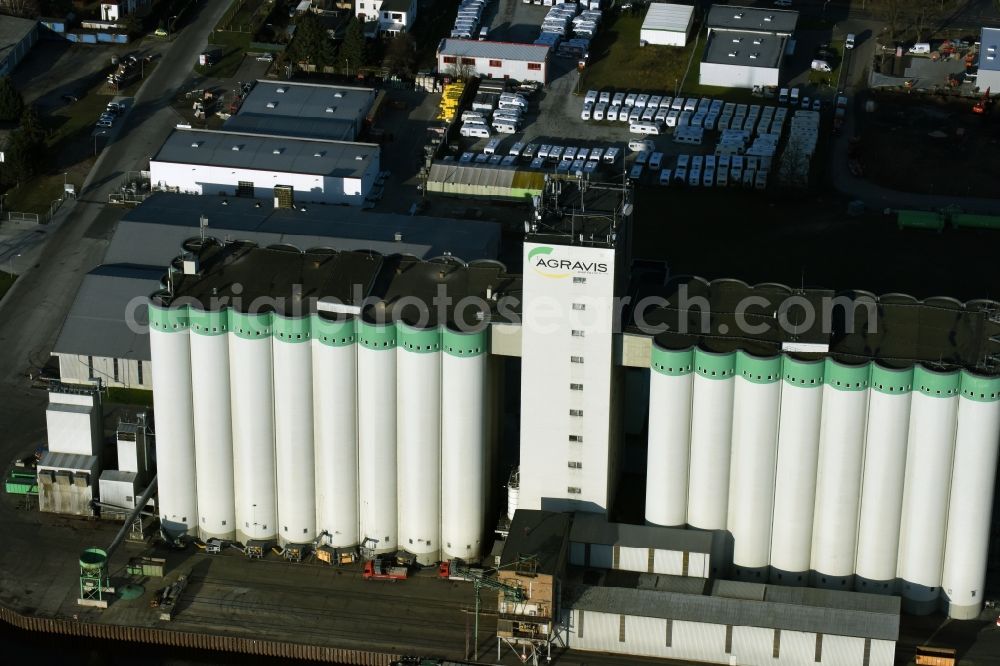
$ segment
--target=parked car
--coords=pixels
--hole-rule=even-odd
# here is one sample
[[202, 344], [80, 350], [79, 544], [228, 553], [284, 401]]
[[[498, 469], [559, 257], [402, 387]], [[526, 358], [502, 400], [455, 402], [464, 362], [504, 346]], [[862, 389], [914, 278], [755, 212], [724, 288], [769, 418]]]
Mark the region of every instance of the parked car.
[[113, 122], [111, 121], [103, 120], [99, 120], [96, 124], [97, 127], [105, 128], [109, 128], [113, 127]]
[[853, 49], [855, 45], [855, 36], [852, 32], [846, 36], [845, 43], [845, 49]]
[[257, 62], [267, 62], [269, 63], [274, 61], [274, 55], [266, 52], [265, 54], [261, 54], [257, 56]]
[[815, 111], [820, 111], [822, 108], [822, 101], [819, 99], [815, 99], [812, 103], [812, 110]]
[[161, 27], [154, 30], [154, 35], [157, 37], [165, 38], [169, 36], [169, 34], [167, 30]]

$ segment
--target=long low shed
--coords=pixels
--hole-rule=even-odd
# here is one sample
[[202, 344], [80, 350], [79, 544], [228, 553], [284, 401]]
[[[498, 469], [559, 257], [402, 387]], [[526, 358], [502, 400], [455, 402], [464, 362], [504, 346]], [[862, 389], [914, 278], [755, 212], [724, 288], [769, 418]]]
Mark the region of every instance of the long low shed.
[[791, 588], [788, 593], [766, 585], [767, 593], [754, 598], [725, 597], [726, 590], [714, 589], [711, 596], [626, 588], [581, 586], [568, 588], [564, 596], [564, 616], [567, 646], [571, 649], [715, 663], [785, 664], [797, 666], [805, 664], [892, 666], [899, 625], [899, 597]]
[[478, 76], [484, 78], [506, 78], [522, 81], [535, 81], [543, 84], [547, 83], [548, 71], [549, 47], [536, 45], [502, 42], [456, 39], [443, 39], [439, 45], [437, 53], [437, 67], [440, 74], [464, 78]]
[[694, 6], [669, 3], [651, 3], [647, 12], [640, 31], [640, 44], [675, 46], [685, 47], [693, 23]]
[[432, 164], [427, 182], [427, 191], [440, 193], [482, 197], [524, 199], [541, 193], [544, 186], [544, 174], [540, 172], [524, 171], [508, 168], [484, 166], [468, 166], [451, 163], [441, 162]]

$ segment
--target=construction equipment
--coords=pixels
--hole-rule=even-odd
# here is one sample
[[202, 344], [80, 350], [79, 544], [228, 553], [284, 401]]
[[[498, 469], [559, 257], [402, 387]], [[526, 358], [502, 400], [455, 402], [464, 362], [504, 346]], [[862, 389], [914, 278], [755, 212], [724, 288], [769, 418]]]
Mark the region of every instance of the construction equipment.
[[163, 621], [170, 621], [174, 612], [176, 603], [187, 584], [187, 576], [181, 575], [174, 583], [158, 591], [154, 596], [150, 603], [150, 608], [161, 608], [159, 619]]
[[438, 577], [444, 580], [463, 581], [474, 581], [476, 577], [481, 577], [484, 573], [483, 567], [473, 567], [460, 558], [456, 558], [441, 562], [438, 567]]
[[366, 561], [364, 565], [363, 576], [364, 580], [389, 580], [391, 581], [407, 579], [409, 571], [407, 567], [396, 565], [392, 559], [380, 556], [374, 559]]
[[991, 103], [990, 95], [991, 89], [988, 87], [981, 98], [973, 107], [973, 113], [981, 115], [986, 113]]

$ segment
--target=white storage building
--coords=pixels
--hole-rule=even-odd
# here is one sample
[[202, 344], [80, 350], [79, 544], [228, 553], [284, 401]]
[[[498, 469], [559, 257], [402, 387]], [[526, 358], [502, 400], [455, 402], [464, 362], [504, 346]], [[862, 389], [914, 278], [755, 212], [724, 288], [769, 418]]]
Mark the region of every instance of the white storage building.
[[437, 69], [440, 74], [466, 78], [470, 76], [479, 76], [485, 78], [508, 78], [520, 81], [536, 81], [543, 84], [547, 83], [548, 75], [548, 63], [550, 50], [548, 46], [501, 42], [458, 39], [444, 39], [439, 45], [437, 52]]
[[259, 134], [177, 128], [171, 133], [150, 162], [150, 180], [156, 189], [207, 195], [225, 194], [260, 199], [274, 199], [283, 205], [315, 203], [362, 205], [378, 176], [380, 167], [379, 149], [378, 145]]
[[660, 575], [654, 589], [641, 588], [573, 586], [566, 588], [563, 601], [566, 645], [571, 649], [720, 664], [784, 664], [798, 666], [802, 664], [892, 666], [899, 632], [899, 597], [719, 581], [715, 581], [709, 594], [695, 593], [687, 580], [670, 581]]
[[989, 88], [993, 96], [1000, 95], [1000, 28], [983, 27], [981, 34], [978, 71], [976, 85], [981, 92], [985, 92]]
[[649, 6], [640, 31], [640, 45], [659, 45], [685, 47], [693, 23], [694, 13], [694, 6], [663, 2], [652, 2]]
[[707, 42], [700, 66], [699, 84], [724, 87], [749, 88], [756, 86], [779, 86], [782, 63], [799, 15], [795, 11], [720, 5], [713, 5], [706, 20]]

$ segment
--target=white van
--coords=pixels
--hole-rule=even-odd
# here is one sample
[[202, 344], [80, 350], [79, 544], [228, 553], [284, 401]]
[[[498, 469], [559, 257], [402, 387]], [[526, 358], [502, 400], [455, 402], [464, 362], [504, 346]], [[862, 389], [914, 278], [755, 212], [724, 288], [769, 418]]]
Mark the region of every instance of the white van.
[[643, 123], [645, 122], [634, 122], [630, 124], [629, 129], [631, 133], [639, 135], [660, 135], [660, 126], [654, 122]]
[[845, 49], [853, 49], [855, 45], [855, 34], [851, 33], [846, 36], [845, 45]]
[[929, 54], [931, 50], [930, 44], [925, 42], [918, 42], [908, 49], [908, 53], [913, 54]]
[[460, 135], [464, 137], [487, 138], [491, 136], [491, 133], [487, 126], [483, 125], [477, 125], [463, 124], [460, 130]]
[[484, 153], [488, 155], [495, 155], [499, 147], [503, 140], [501, 137], [493, 137], [487, 144], [483, 150]]

